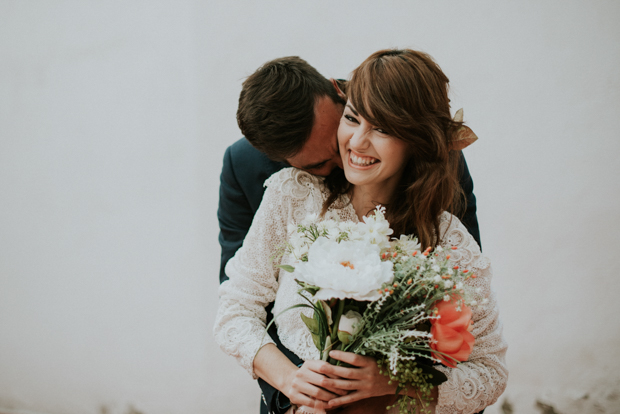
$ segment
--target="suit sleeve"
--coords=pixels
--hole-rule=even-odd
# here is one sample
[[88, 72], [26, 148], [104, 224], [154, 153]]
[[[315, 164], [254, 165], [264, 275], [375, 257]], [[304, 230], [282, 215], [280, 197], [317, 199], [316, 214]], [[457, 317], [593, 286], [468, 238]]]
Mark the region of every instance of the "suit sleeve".
[[470, 174], [464, 155], [461, 152], [460, 167], [460, 184], [465, 194], [467, 206], [462, 218], [461, 221], [476, 241], [481, 248], [481, 243], [480, 232], [476, 213], [477, 211], [476, 202], [476, 198], [473, 192], [474, 187], [473, 180]]
[[228, 279], [224, 270], [227, 263], [230, 259], [241, 246], [252, 222], [254, 212], [235, 175], [231, 147], [226, 150], [224, 157], [222, 173], [220, 177], [220, 187], [218, 211], [217, 213], [220, 230], [219, 241], [221, 248], [220, 283]]

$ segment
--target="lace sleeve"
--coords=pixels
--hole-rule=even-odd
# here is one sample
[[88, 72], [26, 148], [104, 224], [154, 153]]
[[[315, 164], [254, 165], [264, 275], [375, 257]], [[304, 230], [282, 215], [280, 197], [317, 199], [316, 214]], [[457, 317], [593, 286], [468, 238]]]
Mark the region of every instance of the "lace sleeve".
[[458, 364], [457, 368], [439, 367], [447, 376], [449, 380], [439, 386], [439, 397], [436, 409], [436, 414], [475, 413], [496, 402], [506, 387], [508, 374], [505, 361], [507, 345], [502, 335], [502, 330], [496, 298], [491, 288], [492, 271], [489, 261], [481, 255], [480, 248], [461, 222], [451, 214], [445, 213], [441, 216], [440, 228], [442, 236], [440, 244], [444, 247], [456, 246], [457, 250], [451, 253], [451, 260], [462, 268], [470, 269], [477, 277], [468, 281], [477, 288], [478, 295], [475, 299], [480, 303], [485, 299], [489, 301], [483, 306], [472, 310], [473, 323], [474, 347], [468, 361]]
[[220, 285], [219, 292], [220, 299], [214, 329], [214, 335], [219, 346], [227, 354], [235, 357], [240, 365], [256, 379], [253, 367], [253, 361], [256, 354], [261, 347], [269, 343], [274, 343], [270, 336], [265, 334], [266, 306], [274, 301], [278, 287], [278, 268], [279, 260], [270, 260], [278, 248], [286, 239], [287, 202], [283, 197], [279, 183], [282, 174], [277, 173], [265, 183], [267, 187], [262, 201], [242, 246], [226, 266], [225, 272], [229, 279]]
[[229, 279], [220, 285], [219, 292], [220, 299], [214, 329], [215, 339], [222, 350], [227, 354], [235, 357], [240, 365], [256, 379], [253, 367], [253, 361], [256, 354], [261, 347], [269, 343], [274, 343], [270, 336], [265, 334], [266, 306], [274, 301], [279, 287], [279, 270], [276, 266], [280, 264], [281, 259], [273, 257], [287, 239], [287, 224], [302, 219], [308, 210], [314, 208], [320, 197], [315, 197], [319, 184], [319, 180], [305, 172], [292, 168], [287, 168], [276, 173], [265, 182], [266, 190], [263, 198], [241, 247], [226, 266], [225, 272]]

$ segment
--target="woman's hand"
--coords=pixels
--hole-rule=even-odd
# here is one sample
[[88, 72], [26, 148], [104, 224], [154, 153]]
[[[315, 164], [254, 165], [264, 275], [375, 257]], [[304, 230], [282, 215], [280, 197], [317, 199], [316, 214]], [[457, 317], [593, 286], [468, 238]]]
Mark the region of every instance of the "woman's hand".
[[288, 381], [288, 385], [280, 389], [289, 399], [294, 404], [323, 409], [327, 408], [327, 403], [334, 398], [341, 396], [346, 395], [347, 391], [333, 386], [328, 382], [333, 380], [328, 378], [322, 373], [330, 364], [326, 362], [317, 360], [311, 360], [305, 362], [299, 369], [295, 371]]
[[317, 360], [307, 361], [299, 368], [292, 363], [274, 344], [265, 344], [258, 352], [254, 359], [253, 364], [255, 374], [286, 395], [293, 404], [319, 408], [325, 408], [328, 401], [339, 396], [345, 395], [347, 391], [334, 387], [326, 382], [331, 380], [321, 373], [330, 365], [326, 362]]
[[349, 391], [349, 393], [345, 395], [330, 399], [327, 408], [334, 408], [364, 399], [396, 393], [397, 384], [388, 384], [389, 378], [384, 375], [379, 373], [379, 368], [374, 358], [359, 355], [347, 352], [337, 351], [331, 351], [329, 356], [335, 359], [344, 362], [353, 366], [352, 368], [348, 368], [326, 364], [321, 366], [319, 372], [329, 377], [324, 379], [321, 386], [327, 389], [336, 389]]

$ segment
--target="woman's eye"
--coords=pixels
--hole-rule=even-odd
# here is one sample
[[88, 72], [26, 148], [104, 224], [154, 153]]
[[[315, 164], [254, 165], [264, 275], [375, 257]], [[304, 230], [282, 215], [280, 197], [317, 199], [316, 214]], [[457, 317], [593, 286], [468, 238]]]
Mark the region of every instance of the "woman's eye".
[[344, 118], [351, 122], [356, 123], [358, 123], [357, 119], [350, 115], [346, 114], [344, 114]]
[[388, 132], [381, 128], [376, 128], [375, 130], [380, 133], [386, 135], [390, 135], [389, 132]]

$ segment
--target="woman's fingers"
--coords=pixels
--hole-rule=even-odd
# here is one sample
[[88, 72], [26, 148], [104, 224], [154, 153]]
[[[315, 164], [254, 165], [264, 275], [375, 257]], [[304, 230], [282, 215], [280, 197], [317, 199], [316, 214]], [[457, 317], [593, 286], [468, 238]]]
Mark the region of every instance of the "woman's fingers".
[[[307, 371], [299, 372], [298, 373], [304, 376], [308, 382], [324, 389], [338, 395], [346, 395], [348, 391], [335, 386], [330, 380], [329, 375], [327, 375], [323, 372], [326, 368], [331, 367], [331, 364], [323, 361], [312, 360], [305, 362], [302, 368], [305, 367]], [[332, 375], [331, 378], [339, 378], [339, 377]]]
[[349, 352], [345, 352], [336, 350], [330, 351], [329, 356], [334, 359], [341, 361], [356, 367], [361, 367], [369, 365], [374, 363], [374, 359], [370, 357], [360, 355]]
[[358, 391], [354, 391], [346, 395], [335, 398], [326, 403], [328, 409], [340, 407], [344, 405], [354, 403], [368, 397], [363, 393]]
[[348, 368], [330, 365], [321, 367], [321, 373], [328, 375], [337, 375], [340, 379], [327, 379], [323, 382], [331, 388], [336, 387], [354, 392], [335, 400], [340, 404], [350, 403], [352, 398], [365, 398], [390, 394], [396, 392], [396, 384], [390, 384], [389, 378], [381, 373], [376, 361], [372, 358], [341, 351], [330, 351], [330, 357], [354, 366], [352, 368]]
[[321, 385], [326, 378], [322, 375], [307, 369], [305, 370], [303, 368], [298, 371], [290, 386], [295, 390], [310, 397], [324, 401], [328, 401], [338, 396], [340, 394], [333, 393], [321, 387]]
[[319, 372], [327, 363], [320, 361], [306, 361], [295, 373], [291, 379], [289, 388], [284, 392], [294, 404], [318, 408], [326, 408], [326, 402], [341, 395], [345, 395], [347, 391], [330, 385], [326, 380], [331, 380]]
[[352, 379], [336, 378], [331, 378], [326, 377], [322, 380], [320, 386], [327, 389], [339, 390], [343, 391], [338, 393], [340, 395], [346, 395], [350, 391], [359, 389], [359, 380]]

